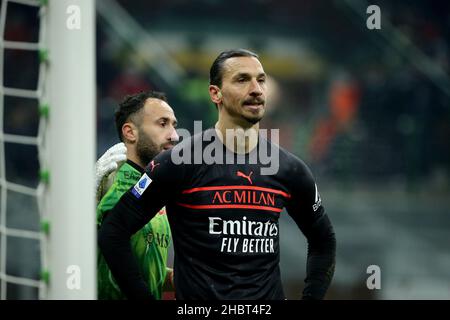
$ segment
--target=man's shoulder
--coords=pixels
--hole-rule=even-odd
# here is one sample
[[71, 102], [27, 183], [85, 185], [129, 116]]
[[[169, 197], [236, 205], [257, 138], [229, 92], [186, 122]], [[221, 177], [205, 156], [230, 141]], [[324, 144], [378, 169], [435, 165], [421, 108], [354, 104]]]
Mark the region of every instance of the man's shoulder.
[[284, 169], [284, 171], [290, 172], [293, 170], [297, 172], [300, 171], [307, 171], [309, 170], [308, 166], [303, 159], [279, 145], [269, 140], [267, 140], [271, 147], [271, 148], [276, 150], [278, 154], [280, 163], [280, 168]]
[[108, 182], [109, 186], [106, 192], [100, 201], [99, 206], [106, 204], [106, 207], [109, 207], [111, 202], [113, 203], [117, 201], [126, 191], [138, 181], [142, 174], [142, 173], [126, 161], [118, 170], [111, 173], [108, 177]]
[[115, 181], [126, 182], [132, 183], [133, 184], [138, 181], [141, 176], [142, 176], [142, 172], [141, 172], [128, 162], [126, 162], [117, 170]]

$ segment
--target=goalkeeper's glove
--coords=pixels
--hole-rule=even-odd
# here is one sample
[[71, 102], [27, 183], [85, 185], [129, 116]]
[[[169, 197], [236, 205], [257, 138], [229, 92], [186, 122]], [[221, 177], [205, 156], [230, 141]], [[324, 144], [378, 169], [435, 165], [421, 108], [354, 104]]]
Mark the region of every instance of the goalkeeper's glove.
[[102, 191], [99, 188], [103, 179], [107, 177], [110, 173], [116, 170], [126, 161], [127, 157], [126, 153], [127, 151], [125, 144], [122, 142], [116, 144], [108, 149], [96, 162], [96, 172], [95, 176], [96, 190], [97, 194]]

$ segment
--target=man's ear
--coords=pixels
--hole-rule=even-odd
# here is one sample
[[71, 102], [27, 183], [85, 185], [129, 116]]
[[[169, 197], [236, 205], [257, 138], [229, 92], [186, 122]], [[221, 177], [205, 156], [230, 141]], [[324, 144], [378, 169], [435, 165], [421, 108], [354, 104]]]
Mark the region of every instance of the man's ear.
[[209, 91], [210, 97], [212, 102], [216, 104], [221, 104], [222, 102], [222, 95], [221, 91], [219, 87], [215, 85], [210, 85], [209, 87]]
[[134, 143], [137, 139], [138, 130], [134, 124], [130, 122], [126, 122], [122, 127], [122, 134], [125, 142], [126, 141], [132, 143]]

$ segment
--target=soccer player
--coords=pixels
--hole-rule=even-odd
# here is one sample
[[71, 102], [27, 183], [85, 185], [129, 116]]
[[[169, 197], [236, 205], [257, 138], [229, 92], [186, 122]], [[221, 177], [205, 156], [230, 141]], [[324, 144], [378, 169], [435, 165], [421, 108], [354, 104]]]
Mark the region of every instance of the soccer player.
[[[129, 298], [148, 299], [148, 291], [140, 273], [129, 243], [129, 237], [165, 205], [172, 230], [175, 254], [174, 268], [176, 299], [285, 299], [281, 281], [279, 265], [279, 217], [285, 207], [308, 241], [308, 252], [305, 285], [302, 298], [307, 299], [323, 299], [329, 286], [334, 273], [336, 240], [332, 226], [322, 204], [314, 178], [305, 163], [292, 154], [264, 138], [259, 131], [259, 122], [265, 113], [266, 75], [257, 55], [247, 50], [240, 49], [222, 52], [211, 65], [209, 91], [211, 99], [218, 109], [218, 121], [215, 126], [180, 142], [176, 147], [157, 156], [136, 185], [123, 196], [104, 222], [99, 232], [99, 245], [118, 283]], [[279, 164], [278, 170], [270, 174], [263, 174], [265, 163], [259, 154], [264, 148], [272, 150]], [[214, 152], [215, 164], [209, 161], [198, 161], [202, 156]], [[228, 130], [237, 134], [233, 136], [226, 135]], [[245, 161], [236, 160], [243, 157]]]
[[[115, 115], [115, 120], [120, 140], [124, 142], [124, 146], [119, 144], [109, 149], [97, 162], [97, 181], [102, 181], [108, 172], [117, 167], [116, 163], [121, 161], [122, 153], [126, 147], [127, 160], [115, 174], [111, 174], [108, 178], [113, 184], [101, 198], [97, 208], [97, 222], [99, 226], [123, 194], [136, 183], [144, 172], [145, 167], [159, 152], [172, 148], [178, 137], [175, 129], [177, 122], [172, 108], [167, 104], [165, 94], [151, 91], [128, 96], [124, 99]], [[174, 271], [166, 266], [171, 233], [164, 207], [158, 214], [131, 237], [132, 252], [138, 261], [138, 267], [149, 290], [147, 294], [152, 296], [156, 299], [161, 299], [163, 291], [173, 291], [172, 276]], [[98, 299], [125, 299], [126, 297], [120, 289], [111, 273], [103, 257], [99, 252], [98, 259]], [[102, 188], [102, 183], [97, 182], [98, 190]]]

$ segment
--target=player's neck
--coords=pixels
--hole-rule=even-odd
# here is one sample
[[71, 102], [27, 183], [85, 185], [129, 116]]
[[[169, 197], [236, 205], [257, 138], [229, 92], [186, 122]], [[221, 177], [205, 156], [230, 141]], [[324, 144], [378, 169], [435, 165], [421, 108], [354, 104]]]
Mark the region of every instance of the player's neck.
[[127, 159], [130, 160], [142, 168], [145, 168], [146, 164], [143, 164], [140, 158], [138, 157], [136, 151], [135, 153], [135, 149], [134, 145], [127, 145]]
[[221, 142], [230, 150], [236, 153], [240, 154], [249, 153], [257, 146], [258, 140], [259, 123], [245, 125], [239, 124], [235, 122], [231, 119], [219, 116], [219, 119], [215, 126], [215, 129]]

